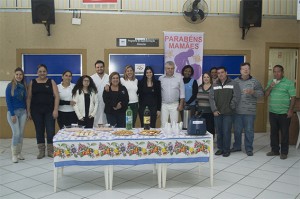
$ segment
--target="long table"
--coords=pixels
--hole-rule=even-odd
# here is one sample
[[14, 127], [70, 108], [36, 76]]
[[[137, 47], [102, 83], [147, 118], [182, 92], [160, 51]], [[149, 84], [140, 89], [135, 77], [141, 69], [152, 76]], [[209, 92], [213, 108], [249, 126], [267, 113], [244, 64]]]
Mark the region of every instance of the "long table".
[[112, 189], [113, 179], [113, 165], [132, 165], [153, 164], [157, 164], [158, 186], [160, 188], [166, 186], [167, 165], [170, 163], [182, 163], [205, 162], [209, 162], [210, 170], [210, 181], [212, 187], [213, 185], [213, 136], [209, 133], [203, 136], [191, 136], [186, 134], [186, 131], [182, 131], [176, 134], [162, 132], [156, 136], [146, 136], [138, 134], [142, 129], [133, 129], [134, 134], [129, 136], [116, 136], [109, 132], [103, 132], [90, 129], [84, 131], [93, 132], [91, 136], [85, 136], [79, 137], [77, 133], [67, 132], [62, 129], [55, 135], [53, 140], [54, 150], [54, 191], [56, 192], [58, 174], [58, 170], [68, 166], [90, 166], [101, 165], [105, 166], [104, 171], [106, 189]]

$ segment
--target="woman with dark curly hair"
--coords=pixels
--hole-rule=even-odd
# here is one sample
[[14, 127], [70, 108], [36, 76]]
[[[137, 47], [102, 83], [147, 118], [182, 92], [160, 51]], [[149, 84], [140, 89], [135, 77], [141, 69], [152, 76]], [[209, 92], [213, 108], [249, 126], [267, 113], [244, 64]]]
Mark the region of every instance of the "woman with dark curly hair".
[[93, 128], [94, 118], [97, 111], [98, 104], [97, 89], [94, 82], [91, 77], [87, 75], [82, 75], [84, 76], [80, 77], [73, 89], [72, 92], [73, 101], [75, 102], [74, 109], [76, 114], [78, 118], [78, 125], [86, 126], [84, 127], [86, 128]]
[[[185, 105], [190, 107], [192, 116], [195, 112], [195, 101], [197, 96], [198, 90], [198, 86], [197, 81], [193, 78], [194, 72], [194, 70], [192, 66], [191, 65], [188, 65], [184, 66], [181, 72], [181, 74], [182, 74], [185, 87]], [[181, 111], [181, 116], [183, 121], [183, 111]]]

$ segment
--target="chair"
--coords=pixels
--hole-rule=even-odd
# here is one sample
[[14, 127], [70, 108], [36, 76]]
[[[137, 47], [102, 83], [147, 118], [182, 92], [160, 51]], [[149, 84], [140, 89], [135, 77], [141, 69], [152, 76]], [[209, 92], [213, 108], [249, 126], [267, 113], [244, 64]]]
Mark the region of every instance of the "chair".
[[296, 150], [299, 146], [300, 142], [300, 113], [298, 110], [297, 114], [299, 125], [299, 130], [297, 142], [296, 146]]

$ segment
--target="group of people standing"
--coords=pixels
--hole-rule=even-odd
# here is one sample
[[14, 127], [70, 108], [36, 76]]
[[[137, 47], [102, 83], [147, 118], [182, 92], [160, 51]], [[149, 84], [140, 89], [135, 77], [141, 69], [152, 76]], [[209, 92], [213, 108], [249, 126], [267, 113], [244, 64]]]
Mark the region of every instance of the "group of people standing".
[[[26, 119], [33, 119], [39, 152], [37, 156], [38, 160], [45, 157], [46, 147], [48, 157], [53, 157], [53, 139], [55, 132], [55, 122], [56, 118], [60, 128], [74, 124], [82, 125], [88, 128], [96, 127], [100, 124], [109, 124], [116, 127], [125, 127], [125, 113], [129, 105], [133, 113], [133, 128], [135, 125], [138, 114], [143, 128], [143, 112], [147, 106], [151, 113], [151, 127], [155, 129], [157, 117], [161, 116], [161, 128], [169, 121], [169, 116], [171, 122], [178, 122], [179, 113], [183, 111], [185, 106], [189, 106], [194, 114], [199, 114], [206, 119], [207, 130], [214, 135], [217, 134], [217, 145], [218, 149], [215, 154], [228, 157], [231, 152], [241, 151], [242, 130], [245, 134], [245, 150], [248, 156], [253, 156], [254, 125], [257, 99], [263, 96], [264, 92], [260, 83], [250, 75], [250, 63], [242, 63], [240, 69], [241, 75], [233, 80], [229, 78], [225, 67], [212, 68], [210, 72], [205, 72], [202, 76], [202, 84], [198, 86], [197, 81], [192, 78], [194, 71], [192, 66], [188, 65], [183, 68], [180, 74], [174, 73], [175, 65], [172, 61], [165, 62], [165, 74], [156, 79], [152, 68], [147, 66], [144, 71], [144, 75], [139, 82], [135, 77], [134, 68], [129, 65], [125, 67], [123, 79], [118, 72], [113, 72], [109, 75], [105, 73], [105, 63], [99, 59], [95, 64], [96, 73], [91, 76], [84, 75], [79, 78], [76, 84], [71, 83], [72, 73], [69, 69], [62, 74], [62, 82], [57, 86], [53, 79], [47, 78], [47, 67], [41, 63], [38, 67], [37, 78], [31, 80], [28, 87], [24, 80], [24, 73], [21, 68], [17, 68], [13, 79], [6, 89], [6, 100], [8, 109], [7, 118], [12, 130], [12, 161], [15, 163], [25, 158], [21, 154], [23, 139], [23, 135]], [[281, 132], [281, 159], [286, 159], [288, 152], [288, 129], [294, 103], [295, 91], [294, 84], [283, 76], [283, 67], [277, 64], [273, 69], [275, 79], [269, 81], [265, 92], [266, 96], [270, 96], [269, 111], [271, 127], [271, 143], [272, 151], [266, 155], [280, 155], [279, 140], [279, 128]], [[234, 143], [231, 149], [231, 131], [234, 126]], [[47, 136], [45, 142], [45, 132]]]
[[125, 113], [128, 106], [130, 106], [133, 112], [133, 123], [134, 125], [138, 114], [142, 118], [146, 106], [148, 106], [152, 113], [151, 125], [154, 129], [156, 122], [156, 117], [160, 115], [161, 104], [160, 83], [154, 77], [154, 70], [150, 67], [146, 67], [142, 80], [138, 82], [135, 76], [133, 66], [126, 66], [123, 79], [118, 72], [114, 72], [109, 75], [104, 72], [105, 66], [103, 61], [99, 60], [95, 64], [95, 69], [96, 73], [92, 76], [84, 75], [79, 78], [76, 84], [71, 83], [72, 77], [72, 73], [69, 69], [62, 74], [62, 82], [56, 86], [55, 81], [47, 77], [48, 71], [47, 66], [43, 64], [38, 65], [37, 70], [37, 78], [31, 80], [27, 87], [24, 77], [24, 71], [20, 68], [16, 68], [13, 79], [6, 89], [6, 100], [8, 109], [7, 118], [12, 130], [12, 161], [16, 163], [24, 158], [21, 154], [25, 124], [27, 119], [32, 119], [34, 123], [36, 134], [37, 144], [39, 152], [36, 158], [40, 159], [46, 156], [46, 150], [49, 157], [53, 157], [53, 138], [55, 134], [55, 122], [56, 118], [60, 128], [76, 124], [89, 128], [96, 127], [100, 124], [109, 124], [116, 127], [125, 127]]
[[[289, 146], [289, 129], [296, 95], [294, 82], [291, 81], [284, 77], [284, 68], [280, 65], [275, 65], [273, 68], [274, 79], [270, 79], [264, 91], [259, 81], [250, 75], [251, 69], [250, 63], [242, 63], [240, 66], [240, 76], [233, 80], [227, 76], [227, 72], [225, 67], [212, 68], [211, 70], [215, 70], [210, 74], [217, 74], [209, 94], [209, 101], [211, 110], [214, 116], [215, 129], [217, 136], [217, 150], [214, 155], [222, 155], [227, 158], [231, 152], [241, 151], [242, 139], [242, 132], [244, 132], [244, 141], [245, 151], [248, 156], [253, 156], [254, 126], [256, 115], [256, 111], [257, 100], [264, 96], [269, 97], [269, 117], [271, 130], [270, 135], [270, 139], [271, 151], [266, 154], [268, 156], [276, 156], [280, 155], [280, 159], [286, 159], [288, 154]], [[234, 141], [232, 149], [231, 147], [231, 131], [233, 126], [234, 132]], [[279, 141], [279, 131], [281, 134], [281, 141]]]

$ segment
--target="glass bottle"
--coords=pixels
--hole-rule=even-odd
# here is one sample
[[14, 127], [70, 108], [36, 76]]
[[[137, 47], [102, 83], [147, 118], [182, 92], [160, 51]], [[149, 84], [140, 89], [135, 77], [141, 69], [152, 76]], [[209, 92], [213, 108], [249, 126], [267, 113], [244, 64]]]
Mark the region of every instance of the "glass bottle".
[[147, 105], [144, 111], [144, 115], [143, 119], [144, 123], [144, 128], [145, 130], [149, 130], [150, 128], [151, 117], [151, 113]]
[[126, 111], [126, 128], [127, 130], [131, 130], [132, 128], [132, 120], [133, 114], [131, 109], [129, 105]]

